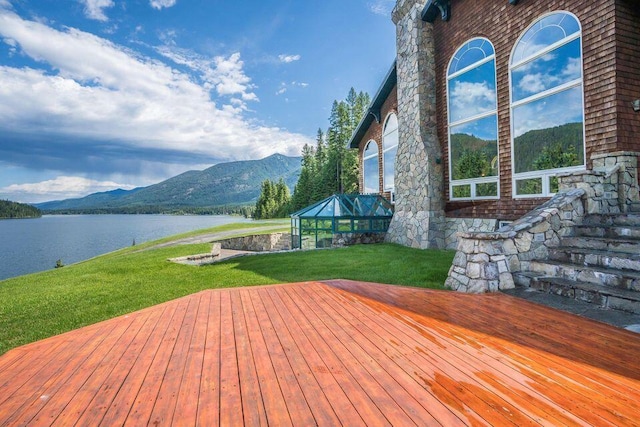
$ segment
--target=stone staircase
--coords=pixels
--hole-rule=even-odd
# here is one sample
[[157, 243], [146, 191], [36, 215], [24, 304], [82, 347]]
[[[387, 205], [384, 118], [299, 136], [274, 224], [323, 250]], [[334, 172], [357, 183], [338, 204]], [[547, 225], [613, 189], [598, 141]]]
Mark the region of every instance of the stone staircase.
[[631, 212], [624, 214], [597, 214], [587, 216], [582, 225], [574, 226], [572, 235], [562, 238], [558, 247], [550, 249], [548, 260], [531, 260], [528, 272], [514, 273], [514, 280], [517, 284], [527, 286], [546, 292], [560, 295], [596, 304], [604, 308], [616, 309], [640, 314], [640, 213], [634, 205]]

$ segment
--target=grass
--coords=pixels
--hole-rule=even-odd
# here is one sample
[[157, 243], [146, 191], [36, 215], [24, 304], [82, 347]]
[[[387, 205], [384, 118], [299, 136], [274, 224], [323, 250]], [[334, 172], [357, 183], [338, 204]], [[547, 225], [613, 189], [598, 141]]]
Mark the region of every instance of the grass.
[[136, 252], [139, 247], [125, 249], [62, 268], [0, 281], [0, 354], [18, 346], [206, 289], [270, 284], [340, 278], [404, 285], [441, 288], [454, 255], [453, 251], [418, 250], [390, 244], [366, 245], [337, 249], [260, 255], [237, 258], [202, 267], [187, 266], [168, 262], [167, 258], [207, 252], [211, 245], [200, 244], [169, 247]]

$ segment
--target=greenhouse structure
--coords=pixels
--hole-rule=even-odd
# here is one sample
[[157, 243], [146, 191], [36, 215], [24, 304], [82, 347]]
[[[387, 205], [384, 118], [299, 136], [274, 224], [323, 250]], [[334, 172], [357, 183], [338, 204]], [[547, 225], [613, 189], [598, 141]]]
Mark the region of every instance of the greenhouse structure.
[[311, 249], [350, 245], [358, 243], [374, 243], [383, 241], [393, 214], [393, 207], [386, 199], [378, 195], [342, 194], [335, 194], [323, 200], [296, 212], [291, 215], [291, 221], [292, 249]]

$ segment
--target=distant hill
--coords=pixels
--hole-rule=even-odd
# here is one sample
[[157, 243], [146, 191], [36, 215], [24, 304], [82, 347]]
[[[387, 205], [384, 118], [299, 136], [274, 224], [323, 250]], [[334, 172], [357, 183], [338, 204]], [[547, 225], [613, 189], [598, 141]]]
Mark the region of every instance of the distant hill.
[[[584, 155], [582, 145], [583, 137], [583, 123], [577, 122], [549, 128], [529, 131], [515, 138], [514, 145], [519, 157], [515, 163], [515, 172], [518, 173], [536, 170], [535, 163], [545, 148], [553, 143], [560, 144], [563, 151], [574, 150], [577, 155], [576, 165], [584, 164]], [[566, 166], [575, 166], [573, 165], [563, 165]]]
[[40, 203], [35, 206], [46, 212], [56, 211], [145, 212], [143, 213], [159, 212], [182, 208], [207, 208], [233, 205], [237, 206], [255, 203], [259, 195], [262, 181], [266, 179], [278, 181], [281, 177], [291, 190], [294, 187], [299, 175], [301, 166], [301, 158], [275, 154], [260, 160], [230, 162], [218, 164], [202, 171], [189, 171], [156, 184], [127, 191], [120, 189], [107, 192], [95, 193], [82, 198]]
[[41, 211], [35, 207], [30, 205], [4, 200], [0, 200], [0, 219], [28, 218], [36, 218], [41, 216]]

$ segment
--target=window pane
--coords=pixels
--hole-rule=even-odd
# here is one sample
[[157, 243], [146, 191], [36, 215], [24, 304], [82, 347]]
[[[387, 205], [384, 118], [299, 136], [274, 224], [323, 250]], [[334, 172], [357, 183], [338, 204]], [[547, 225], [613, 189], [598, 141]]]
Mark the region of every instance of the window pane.
[[364, 194], [379, 193], [379, 170], [378, 159], [377, 154], [376, 156], [364, 160], [363, 168]]
[[516, 195], [527, 195], [542, 194], [542, 178], [535, 178], [531, 179], [516, 180]]
[[497, 122], [497, 115], [487, 117], [450, 128], [451, 136], [451, 150], [450, 154], [453, 180], [476, 178], [487, 176], [498, 176]]
[[476, 197], [493, 197], [497, 196], [497, 183], [493, 182], [494, 183], [480, 183], [476, 184]]
[[560, 12], [552, 14], [541, 19], [532, 26], [522, 37], [515, 48], [512, 60], [517, 62], [537, 53], [545, 47], [557, 42], [580, 31], [579, 24], [573, 16], [569, 14]]
[[448, 73], [450, 75], [483, 60], [488, 57], [494, 54], [493, 46], [486, 39], [478, 38], [470, 41], [459, 49], [455, 54], [450, 66]]
[[538, 100], [513, 108], [514, 137], [514, 163], [515, 173], [553, 169], [572, 166], [584, 165], [584, 148], [582, 94], [582, 87], [578, 86]]
[[557, 193], [559, 189], [559, 184], [558, 177], [554, 176], [553, 176], [549, 178], [550, 189], [550, 193]]
[[384, 152], [384, 190], [392, 190], [394, 187], [394, 175], [395, 159], [397, 151], [397, 146], [396, 146], [389, 150]]
[[561, 85], [568, 82], [581, 78], [582, 74], [580, 55], [580, 39], [575, 40], [552, 51], [535, 60], [512, 69], [512, 100], [515, 102], [544, 91]]
[[449, 80], [449, 122], [452, 123], [483, 113], [495, 110], [496, 106], [495, 67], [495, 61], [492, 60]]
[[342, 219], [338, 220], [338, 225], [337, 230], [341, 232], [350, 232], [352, 231], [352, 227], [351, 220], [347, 219]]
[[453, 186], [453, 198], [467, 198], [471, 197], [471, 185], [470, 184], [466, 185]]

